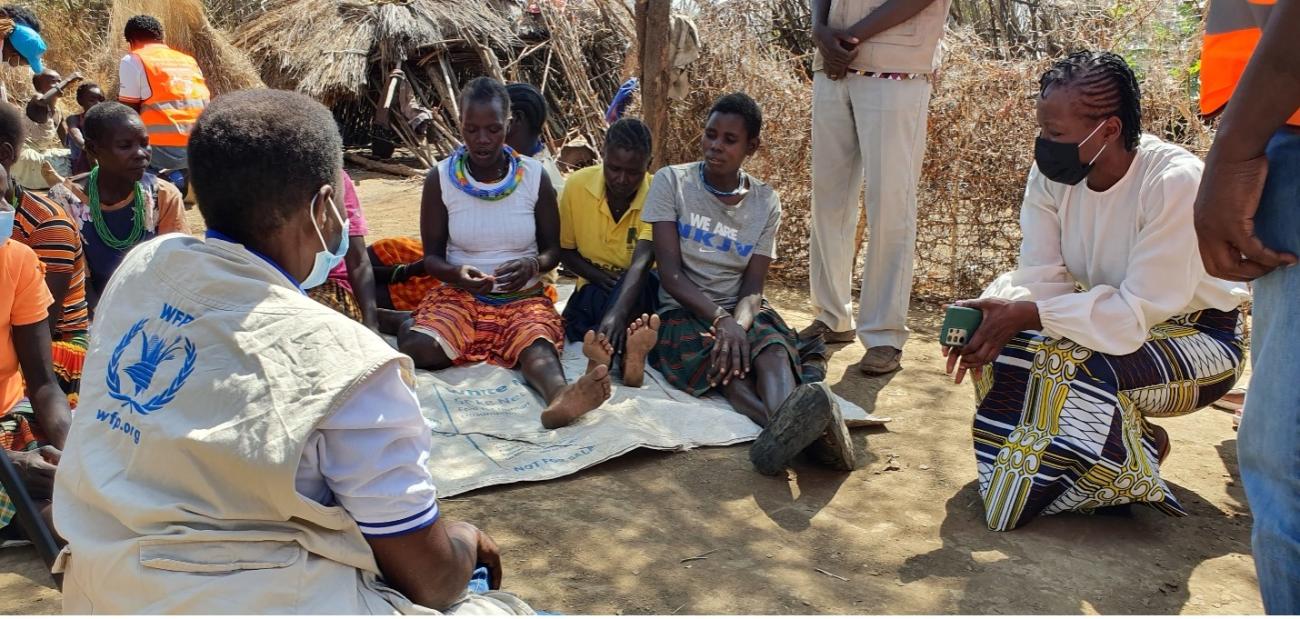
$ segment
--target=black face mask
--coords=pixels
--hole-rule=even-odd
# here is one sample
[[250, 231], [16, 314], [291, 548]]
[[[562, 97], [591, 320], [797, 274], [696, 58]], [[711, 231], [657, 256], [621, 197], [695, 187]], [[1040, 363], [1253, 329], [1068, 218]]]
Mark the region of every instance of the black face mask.
[[1081, 161], [1079, 147], [1093, 137], [1102, 125], [1098, 125], [1084, 140], [1077, 144], [1050, 141], [1040, 136], [1036, 139], [1035, 150], [1035, 160], [1040, 172], [1051, 181], [1068, 185], [1076, 185], [1088, 176], [1097, 158], [1105, 151], [1105, 144], [1087, 165]]

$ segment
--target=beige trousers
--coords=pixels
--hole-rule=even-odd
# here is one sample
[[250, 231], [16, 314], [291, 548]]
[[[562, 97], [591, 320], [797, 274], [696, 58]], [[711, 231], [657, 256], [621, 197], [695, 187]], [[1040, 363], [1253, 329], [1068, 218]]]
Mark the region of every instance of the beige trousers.
[[931, 87], [927, 79], [893, 80], [851, 74], [834, 82], [818, 71], [814, 80], [812, 143], [812, 212], [810, 250], [810, 291], [817, 318], [838, 332], [854, 328], [850, 295], [860, 201], [865, 178], [865, 207], [870, 240], [866, 249], [856, 332], [865, 347], [890, 346], [901, 349], [908, 336], [906, 322], [912, 285], [916, 232], [917, 188], [925, 150], [926, 123]]

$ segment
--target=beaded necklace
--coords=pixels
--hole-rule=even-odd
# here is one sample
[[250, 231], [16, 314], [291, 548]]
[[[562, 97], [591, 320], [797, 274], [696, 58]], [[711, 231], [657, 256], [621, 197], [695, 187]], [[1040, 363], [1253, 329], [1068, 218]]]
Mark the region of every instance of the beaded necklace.
[[452, 155], [447, 167], [449, 178], [456, 187], [470, 196], [488, 201], [497, 201], [506, 198], [522, 185], [525, 173], [525, 167], [519, 154], [506, 144], [503, 149], [509, 164], [504, 180], [493, 186], [476, 186], [469, 172], [467, 151], [464, 146], [458, 147]]
[[98, 185], [100, 167], [96, 166], [90, 173], [87, 180], [86, 191], [91, 218], [100, 239], [110, 248], [120, 252], [130, 249], [143, 237], [145, 218], [143, 192], [140, 182], [135, 182], [133, 190], [133, 205], [132, 228], [126, 239], [119, 239], [111, 232], [103, 215]]
[[739, 171], [740, 180], [736, 188], [730, 191], [722, 191], [712, 186], [708, 181], [705, 174], [705, 165], [703, 161], [698, 164], [699, 175], [702, 183], [706, 190], [718, 197], [723, 198], [742, 196], [748, 193], [749, 189], [748, 184], [748, 176], [743, 170]]

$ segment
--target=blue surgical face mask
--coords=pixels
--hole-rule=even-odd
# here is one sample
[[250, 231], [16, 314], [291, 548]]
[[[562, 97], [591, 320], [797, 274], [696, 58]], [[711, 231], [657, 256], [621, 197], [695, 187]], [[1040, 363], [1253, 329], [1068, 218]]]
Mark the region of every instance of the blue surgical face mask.
[[0, 245], [4, 245], [11, 237], [15, 221], [16, 211], [6, 205], [0, 208]]
[[[330, 252], [330, 246], [326, 241], [313, 216], [312, 221], [322, 245], [323, 249], [316, 253], [313, 267], [310, 273], [301, 283], [302, 289], [311, 289], [323, 284], [327, 280], [329, 273], [343, 261], [349, 249], [349, 228], [348, 221], [341, 216], [336, 207], [334, 201], [330, 197], [329, 202], [329, 210], [340, 223], [341, 231], [341, 239], [335, 252]], [[309, 209], [314, 211], [315, 197]]]

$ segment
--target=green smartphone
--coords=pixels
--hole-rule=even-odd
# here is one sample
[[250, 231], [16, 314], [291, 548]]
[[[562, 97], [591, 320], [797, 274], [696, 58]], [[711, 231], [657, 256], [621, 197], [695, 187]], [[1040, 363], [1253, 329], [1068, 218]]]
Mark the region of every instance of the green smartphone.
[[940, 331], [940, 341], [943, 346], [954, 348], [964, 347], [971, 339], [982, 320], [982, 312], [977, 309], [953, 305], [948, 308]]

